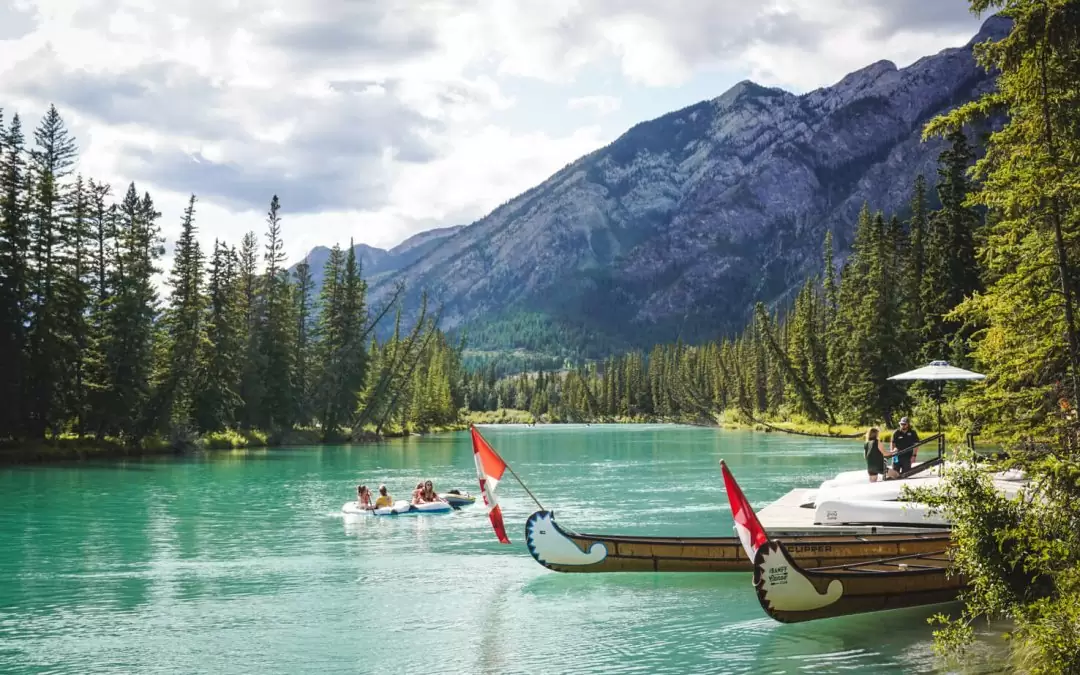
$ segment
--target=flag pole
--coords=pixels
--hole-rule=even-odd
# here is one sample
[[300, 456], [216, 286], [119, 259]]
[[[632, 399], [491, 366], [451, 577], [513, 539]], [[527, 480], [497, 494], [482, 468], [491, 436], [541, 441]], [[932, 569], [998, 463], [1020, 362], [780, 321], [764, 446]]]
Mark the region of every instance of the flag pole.
[[506, 464], [506, 467], [521, 486], [528, 494], [542, 511], [547, 511], [535, 496], [517, 475], [510, 466], [509, 464]]
[[[503, 463], [506, 468], [528, 494], [542, 511], [547, 511], [524, 483], [508, 463], [492, 448], [488, 445], [489, 449], [496, 454]], [[479, 433], [474, 424], [470, 424], [470, 429], [474, 431], [479, 435]]]

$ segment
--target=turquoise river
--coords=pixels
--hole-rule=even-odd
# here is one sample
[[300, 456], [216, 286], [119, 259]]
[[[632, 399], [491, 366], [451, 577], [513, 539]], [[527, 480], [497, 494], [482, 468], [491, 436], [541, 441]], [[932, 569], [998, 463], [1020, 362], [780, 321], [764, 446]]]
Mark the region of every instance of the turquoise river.
[[[918, 608], [791, 625], [776, 624], [761, 611], [746, 574], [564, 574], [548, 571], [530, 558], [523, 541], [524, 522], [535, 506], [508, 473], [498, 489], [512, 545], [498, 544], [481, 504], [448, 515], [343, 518], [340, 510], [359, 484], [386, 483], [395, 498], [405, 498], [418, 480], [431, 478], [438, 489], [478, 491], [469, 435], [465, 432], [395, 440], [373, 445], [214, 452], [187, 457], [1, 468], [0, 477], [0, 673], [425, 673], [864, 673], [995, 672], [989, 641], [982, 657], [949, 666], [934, 657], [928, 617], [942, 608]], [[725, 458], [753, 505], [760, 507], [795, 487], [811, 487], [840, 471], [861, 467], [859, 442], [662, 425], [621, 426], [484, 427], [484, 435], [564, 526], [583, 531], [669, 535], [729, 535], [733, 529], [717, 460]]]

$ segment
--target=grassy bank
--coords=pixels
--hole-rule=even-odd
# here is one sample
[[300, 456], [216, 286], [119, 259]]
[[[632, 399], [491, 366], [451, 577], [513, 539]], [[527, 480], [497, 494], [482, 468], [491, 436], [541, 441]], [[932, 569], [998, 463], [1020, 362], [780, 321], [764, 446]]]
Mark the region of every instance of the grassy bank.
[[294, 429], [286, 432], [270, 433], [258, 430], [225, 430], [192, 437], [169, 439], [159, 436], [149, 437], [136, 445], [126, 444], [115, 438], [100, 439], [63, 435], [57, 438], [27, 442], [0, 444], [0, 465], [7, 465], [176, 455], [204, 451], [252, 448], [336, 445], [374, 442], [390, 438], [467, 429], [469, 424], [463, 422], [458, 424], [424, 429], [396, 426], [384, 429], [381, 435], [375, 433], [374, 427], [364, 429], [356, 433], [346, 432], [325, 436], [321, 430], [312, 428]]
[[[857, 426], [848, 424], [829, 425], [800, 418], [778, 420], [768, 419], [764, 420], [768, 425], [746, 422], [738, 413], [726, 412], [715, 417], [715, 426], [723, 429], [742, 430], [770, 433], [782, 433], [786, 431], [825, 437], [848, 437], [860, 441], [870, 426], [866, 425]], [[564, 422], [544, 416], [538, 418], [528, 411], [512, 409], [500, 409], [495, 411], [468, 412], [465, 417], [466, 423], [481, 424], [558, 424]], [[639, 417], [618, 417], [610, 419], [589, 420], [590, 423], [609, 423], [628, 424], [661, 423], [702, 424], [698, 421]], [[947, 445], [951, 446], [966, 443], [966, 435], [962, 429], [949, 428], [945, 433]], [[978, 446], [1001, 446], [1000, 440], [987, 436], [977, 436], [976, 441]], [[877, 423], [882, 441], [891, 441], [892, 430], [881, 423]], [[917, 429], [921, 437], [925, 438], [937, 433], [933, 429]]]

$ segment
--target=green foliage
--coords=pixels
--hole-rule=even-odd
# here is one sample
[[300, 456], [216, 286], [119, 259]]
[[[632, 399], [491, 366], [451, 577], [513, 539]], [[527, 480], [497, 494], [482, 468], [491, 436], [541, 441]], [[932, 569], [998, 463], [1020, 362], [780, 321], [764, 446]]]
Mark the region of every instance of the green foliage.
[[[76, 148], [55, 108], [51, 108], [34, 135], [35, 147], [25, 149], [17, 116], [6, 128], [0, 116], [0, 368], [0, 444], [45, 447], [73, 436], [83, 448], [159, 451], [191, 447], [241, 447], [252, 444], [301, 444], [346, 438], [347, 429], [372, 421], [376, 430], [448, 428], [458, 425], [463, 400], [460, 351], [436, 327], [437, 317], [421, 316], [407, 337], [367, 344], [375, 324], [396, 307], [399, 295], [377, 312], [368, 312], [365, 283], [354, 250], [332, 256], [320, 304], [313, 303], [310, 269], [301, 264], [293, 281], [285, 270], [281, 205], [276, 195], [271, 199], [261, 269], [257, 236], [248, 232], [237, 251], [216, 240], [208, 266], [197, 239], [194, 194], [184, 212], [164, 302], [159, 301], [155, 279], [164, 249], [153, 199], [130, 183], [120, 203], [110, 203], [111, 187], [73, 175]], [[369, 355], [375, 353], [379, 366], [369, 378]], [[47, 456], [63, 456], [65, 449], [45, 451]]]

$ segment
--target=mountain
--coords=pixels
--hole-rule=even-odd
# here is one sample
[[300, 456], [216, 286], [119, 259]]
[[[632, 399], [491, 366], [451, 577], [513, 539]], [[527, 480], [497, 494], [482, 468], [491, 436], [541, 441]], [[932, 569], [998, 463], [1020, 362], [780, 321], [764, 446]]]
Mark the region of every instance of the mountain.
[[800, 95], [743, 81], [718, 97], [636, 125], [608, 146], [584, 156], [476, 222], [430, 242], [423, 254], [372, 281], [371, 301], [385, 300], [398, 280], [408, 284], [407, 307], [414, 309], [423, 288], [442, 306], [442, 327], [468, 331], [470, 347], [481, 349], [527, 348], [562, 354], [600, 353], [659, 341], [708, 339], [743, 326], [755, 301], [782, 302], [810, 274], [820, 273], [823, 234], [832, 229], [840, 259], [849, 247], [855, 220], [864, 202], [887, 213], [904, 213], [915, 176], [922, 173], [933, 186], [943, 141], [920, 142], [924, 122], [991, 87], [994, 80], [973, 61], [972, 44], [1008, 34], [1009, 20], [992, 16], [967, 45], [928, 56], [903, 69], [883, 60], [850, 74], [835, 84]]
[[[425, 231], [412, 236], [389, 250], [374, 247], [364, 244], [357, 244], [353, 247], [356, 256], [362, 267], [362, 273], [370, 283], [404, 268], [430, 252], [442, 241], [462, 229], [463, 226], [453, 226]], [[325, 265], [329, 258], [332, 249], [324, 246], [316, 246], [302, 259], [310, 265], [316, 297], [322, 284]], [[290, 275], [296, 270], [296, 264], [289, 268]]]

